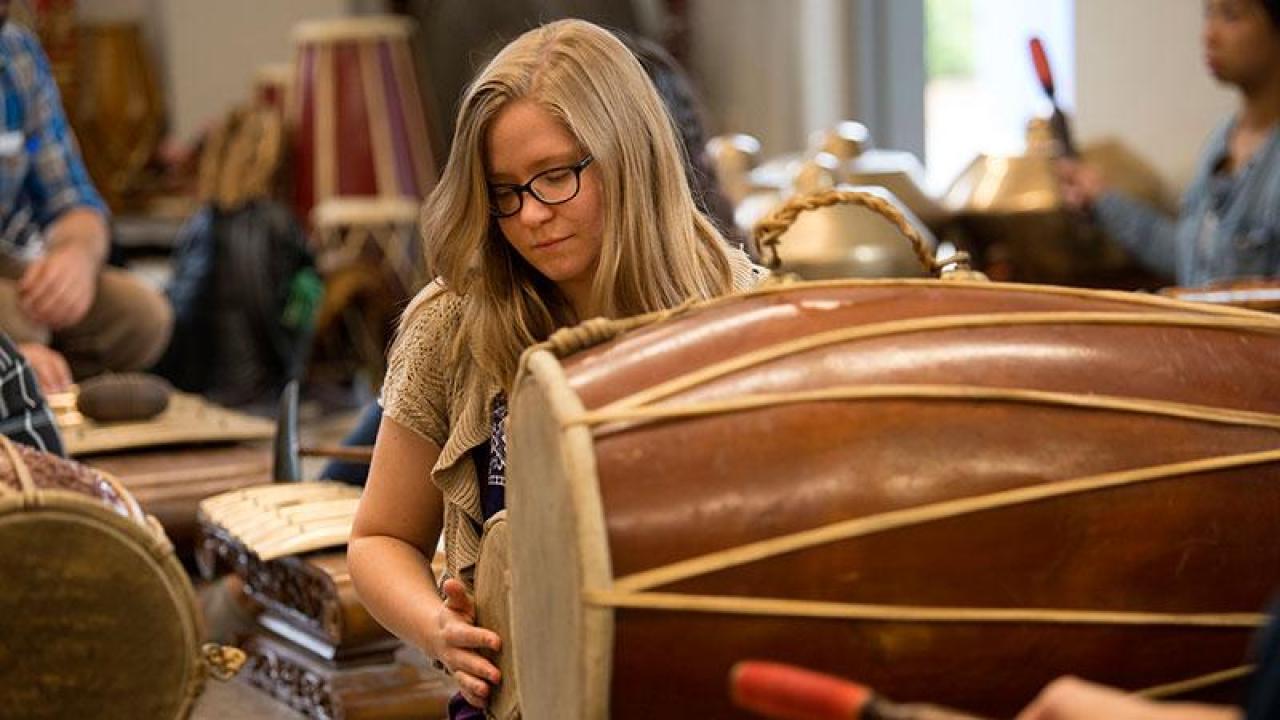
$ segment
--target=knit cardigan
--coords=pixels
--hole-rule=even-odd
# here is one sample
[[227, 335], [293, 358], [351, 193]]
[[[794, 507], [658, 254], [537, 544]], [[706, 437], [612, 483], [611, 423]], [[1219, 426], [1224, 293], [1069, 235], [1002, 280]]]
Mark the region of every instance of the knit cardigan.
[[[410, 306], [420, 308], [403, 328], [392, 350], [380, 400], [384, 414], [441, 449], [429, 476], [444, 497], [444, 535], [447, 573], [471, 587], [480, 546], [481, 502], [476, 472], [470, 451], [489, 439], [491, 405], [502, 388], [485, 381], [472, 363], [449, 367], [447, 356], [461, 322], [465, 298], [446, 289], [436, 280], [423, 289]], [[729, 252], [735, 290], [750, 289], [764, 277], [765, 269], [753, 264], [745, 254], [736, 249]]]

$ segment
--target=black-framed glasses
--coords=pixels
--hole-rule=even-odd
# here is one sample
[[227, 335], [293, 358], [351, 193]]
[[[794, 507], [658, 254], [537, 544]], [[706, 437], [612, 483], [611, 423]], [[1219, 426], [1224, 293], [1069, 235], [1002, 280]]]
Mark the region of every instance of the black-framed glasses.
[[579, 193], [581, 185], [580, 176], [582, 172], [593, 160], [592, 155], [588, 155], [574, 165], [548, 169], [533, 176], [528, 182], [521, 185], [513, 184], [493, 184], [489, 185], [490, 212], [494, 217], [503, 218], [515, 215], [522, 209], [524, 192], [528, 193], [545, 205], [558, 205], [573, 199]]

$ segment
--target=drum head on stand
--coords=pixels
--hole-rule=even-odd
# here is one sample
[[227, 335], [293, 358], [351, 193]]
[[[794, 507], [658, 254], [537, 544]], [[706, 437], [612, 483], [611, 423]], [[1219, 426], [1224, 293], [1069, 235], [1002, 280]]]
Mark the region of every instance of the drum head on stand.
[[[6, 579], [0, 602], [0, 704], [6, 717], [141, 719], [186, 717], [203, 684], [204, 671], [197, 653], [202, 634], [191, 587], [167, 540], [156, 524], [147, 525], [130, 498], [112, 498], [112, 482], [99, 479], [100, 486], [83, 495], [84, 489], [43, 489], [19, 493], [0, 481], [0, 576]], [[63, 474], [56, 484], [70, 488], [87, 479]], [[75, 465], [44, 456], [60, 465]], [[12, 476], [12, 466], [0, 469]]]

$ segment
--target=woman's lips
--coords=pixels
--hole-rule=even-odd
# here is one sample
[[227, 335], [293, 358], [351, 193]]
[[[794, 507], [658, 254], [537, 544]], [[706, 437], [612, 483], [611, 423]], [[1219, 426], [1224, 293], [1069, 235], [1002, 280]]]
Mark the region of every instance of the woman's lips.
[[536, 243], [533, 246], [534, 249], [546, 249], [560, 244], [572, 237], [571, 235]]

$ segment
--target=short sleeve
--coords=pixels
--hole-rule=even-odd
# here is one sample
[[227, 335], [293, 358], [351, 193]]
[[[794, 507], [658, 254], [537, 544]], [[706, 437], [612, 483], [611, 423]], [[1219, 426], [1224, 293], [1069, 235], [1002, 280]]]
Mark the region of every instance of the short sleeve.
[[461, 299], [453, 293], [442, 289], [438, 283], [432, 283], [422, 290], [409, 305], [390, 353], [387, 370], [379, 402], [387, 416], [443, 449], [449, 433], [449, 400], [450, 386], [447, 360], [461, 316]]

